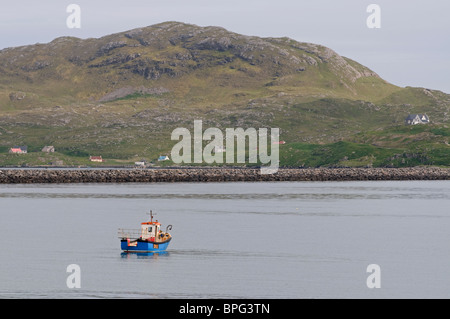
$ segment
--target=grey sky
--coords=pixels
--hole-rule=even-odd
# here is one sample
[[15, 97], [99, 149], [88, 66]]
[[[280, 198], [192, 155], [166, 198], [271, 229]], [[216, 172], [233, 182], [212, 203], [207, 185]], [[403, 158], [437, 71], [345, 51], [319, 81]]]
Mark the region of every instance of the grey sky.
[[[167, 21], [177, 21], [195, 24], [202, 26], [213, 25], [223, 27], [231, 31], [248, 35], [280, 37], [287, 36], [299, 41], [315, 43], [325, 45], [340, 54], [353, 59], [370, 68], [386, 80], [400, 86], [418, 86], [450, 92], [450, 0], [316, 0], [312, 1], [296, 0], [278, 0], [274, 1], [260, 0], [119, 0], [20, 0], [12, 1], [0, 0], [0, 48], [38, 43], [45, 43], [61, 36], [73, 36], [84, 38], [101, 36]], [[72, 3], [81, 5], [81, 29], [69, 29], [66, 25], [66, 7]], [[368, 29], [365, 21], [369, 15], [366, 11], [367, 6], [373, 2], [381, 7], [381, 29]]]

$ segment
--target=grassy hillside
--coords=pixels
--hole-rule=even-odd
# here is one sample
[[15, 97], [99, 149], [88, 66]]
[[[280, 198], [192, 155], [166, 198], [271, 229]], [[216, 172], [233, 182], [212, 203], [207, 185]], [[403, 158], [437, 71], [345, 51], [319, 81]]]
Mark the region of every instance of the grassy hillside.
[[[174, 22], [167, 22], [158, 25], [132, 30], [95, 39], [59, 38], [49, 43], [0, 50], [0, 165], [43, 165], [59, 159], [68, 165], [90, 165], [88, 155], [102, 155], [108, 165], [130, 164], [143, 158], [156, 162], [158, 155], [168, 155], [175, 142], [170, 139], [171, 131], [179, 126], [192, 130], [194, 120], [203, 120], [203, 127], [233, 128], [238, 127], [248, 128], [279, 127], [285, 144], [280, 146], [280, 164], [288, 166], [367, 166], [450, 165], [448, 139], [448, 118], [450, 96], [440, 91], [418, 88], [402, 88], [386, 82], [374, 72], [356, 62], [320, 45], [299, 42], [288, 38], [262, 38], [239, 35], [218, 27], [202, 27]], [[404, 118], [411, 113], [427, 113], [433, 124], [410, 127], [404, 125]], [[9, 155], [6, 150], [15, 145], [27, 145], [30, 153], [26, 155]], [[38, 152], [44, 145], [54, 145], [57, 151], [51, 158]]]

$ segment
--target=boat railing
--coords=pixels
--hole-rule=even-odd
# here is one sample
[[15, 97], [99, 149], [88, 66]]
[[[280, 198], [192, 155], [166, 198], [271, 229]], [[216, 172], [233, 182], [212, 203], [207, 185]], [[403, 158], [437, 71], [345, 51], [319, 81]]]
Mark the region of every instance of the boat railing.
[[118, 237], [120, 238], [124, 238], [137, 239], [141, 237], [141, 230], [139, 229], [124, 229], [120, 228], [119, 230], [118, 228]]

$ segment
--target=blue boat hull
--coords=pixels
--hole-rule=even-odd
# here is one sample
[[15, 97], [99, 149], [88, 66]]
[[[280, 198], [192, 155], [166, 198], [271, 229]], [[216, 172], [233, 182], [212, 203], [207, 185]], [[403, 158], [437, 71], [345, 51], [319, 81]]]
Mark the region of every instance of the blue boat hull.
[[129, 246], [127, 240], [121, 240], [121, 248], [123, 251], [130, 252], [158, 252], [165, 251], [168, 247], [171, 240], [170, 238], [169, 240], [162, 243], [158, 243], [145, 241], [138, 240], [135, 245], [136, 246], [132, 245]]

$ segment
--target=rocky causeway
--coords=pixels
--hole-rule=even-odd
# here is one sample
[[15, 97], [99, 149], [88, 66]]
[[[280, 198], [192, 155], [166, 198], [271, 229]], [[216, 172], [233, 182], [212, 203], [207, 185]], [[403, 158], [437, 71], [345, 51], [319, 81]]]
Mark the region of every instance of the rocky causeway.
[[260, 170], [255, 168], [162, 168], [140, 169], [19, 169], [0, 169], [0, 184], [60, 183], [142, 183], [165, 182], [247, 182], [270, 181], [354, 181], [377, 180], [450, 180], [450, 168], [426, 167], [413, 167], [411, 168], [280, 168], [276, 174], [261, 174]]

